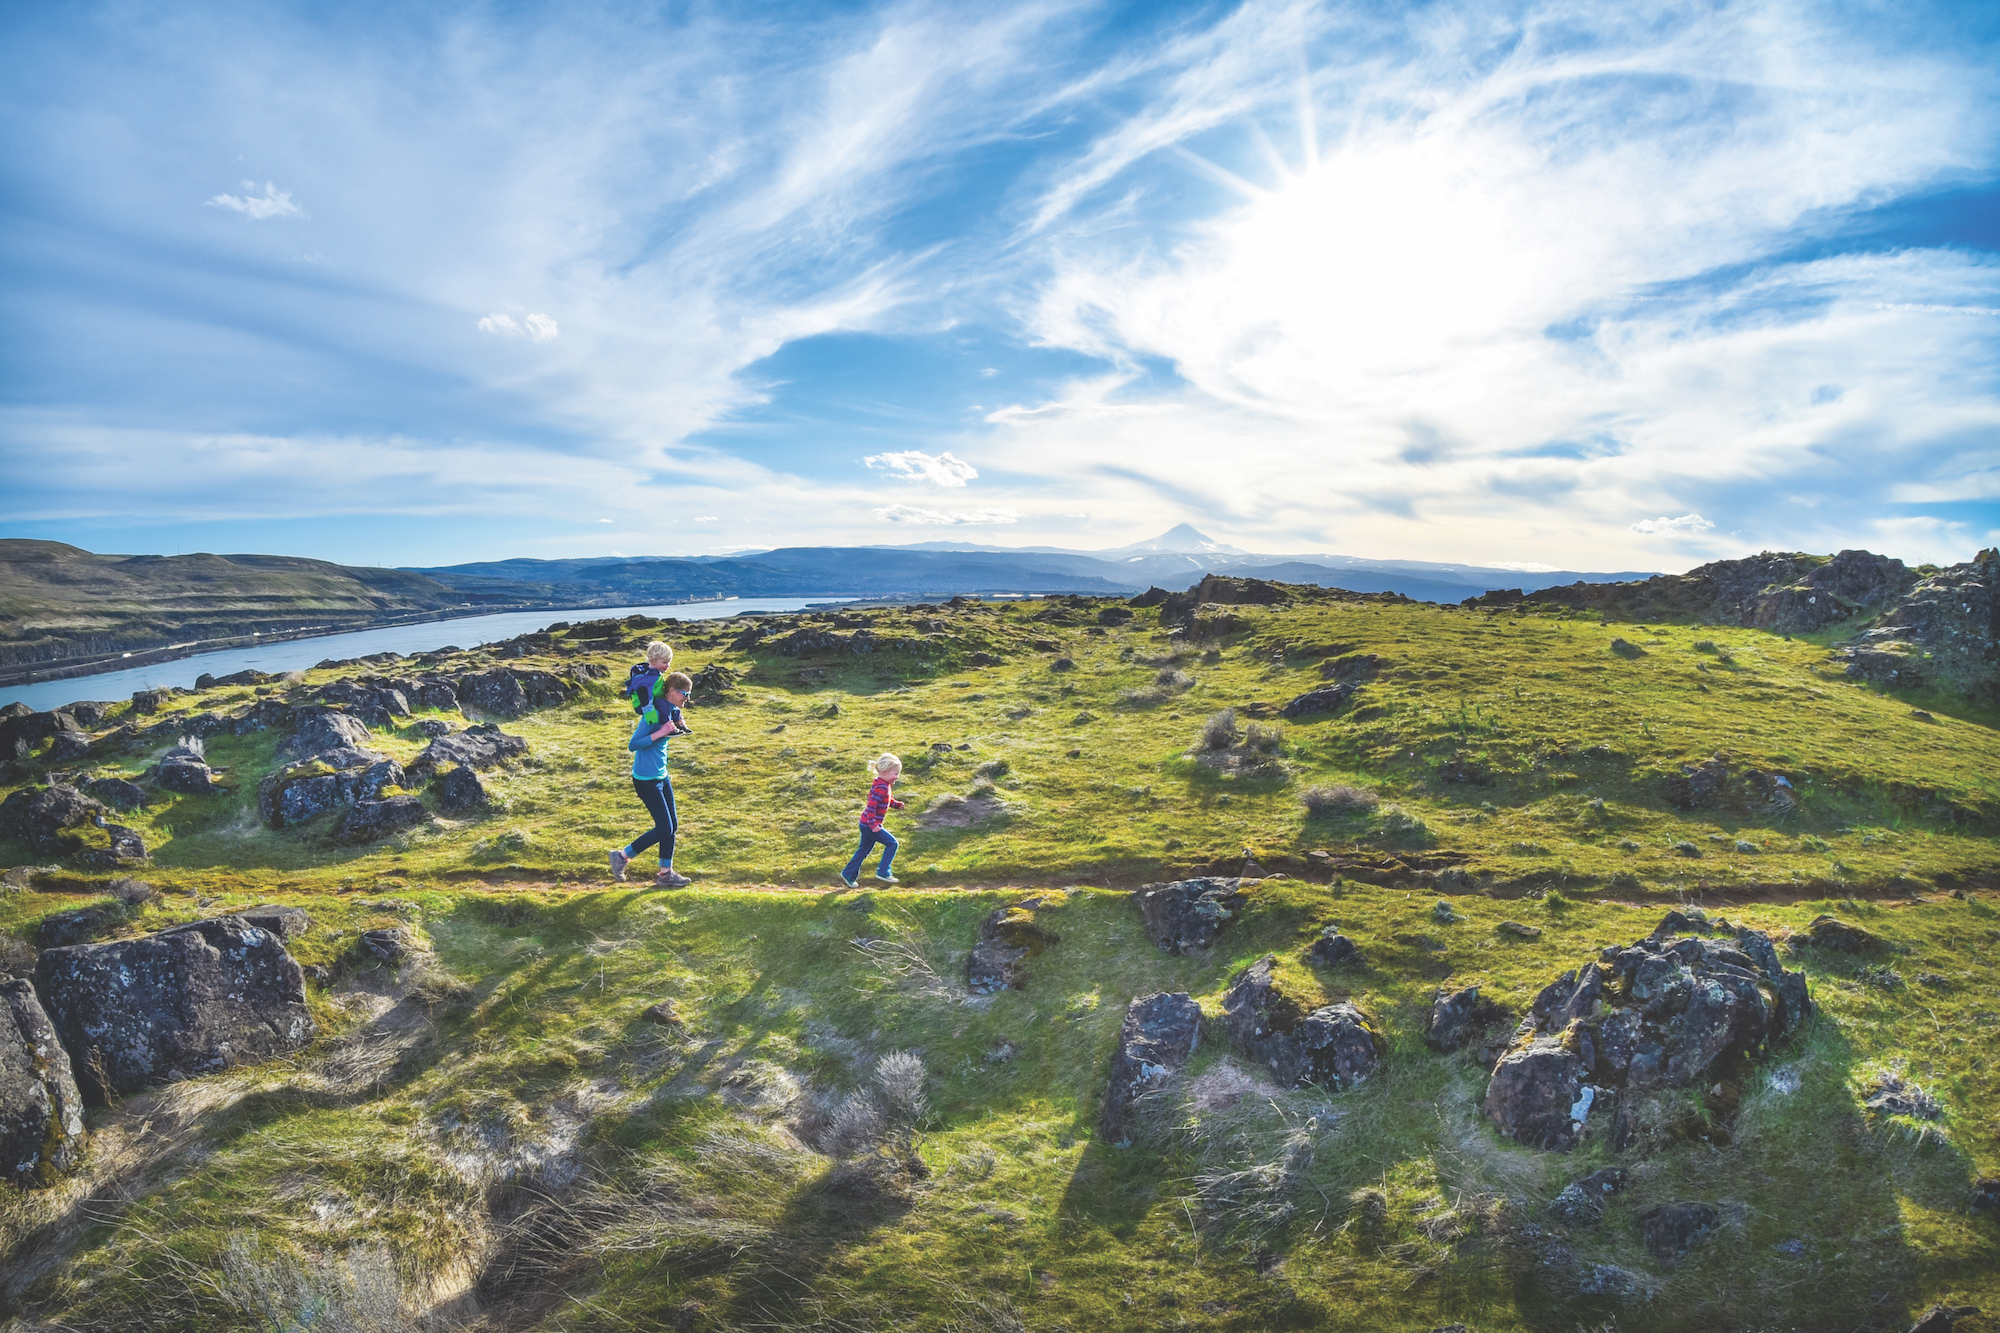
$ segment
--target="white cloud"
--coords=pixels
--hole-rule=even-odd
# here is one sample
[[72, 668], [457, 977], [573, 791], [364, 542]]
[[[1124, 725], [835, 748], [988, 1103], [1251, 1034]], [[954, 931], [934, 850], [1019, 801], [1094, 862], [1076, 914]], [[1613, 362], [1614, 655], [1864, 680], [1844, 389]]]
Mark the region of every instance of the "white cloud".
[[615, 520], [611, 518], [601, 518], [596, 521], [601, 524], [611, 524], [615, 522]]
[[243, 195], [218, 194], [206, 201], [207, 206], [219, 207], [234, 211], [254, 220], [282, 217], [307, 217], [303, 208], [294, 201], [290, 192], [278, 189], [267, 181], [259, 194], [255, 182], [242, 181]]
[[697, 523], [712, 523], [719, 522], [719, 516], [708, 515], [694, 517], [691, 521]]
[[943, 511], [901, 504], [874, 509], [876, 515], [890, 522], [923, 525], [954, 526], [1012, 524], [1017, 523], [1022, 516], [1017, 510], [990, 508], [966, 511]]
[[1663, 517], [1639, 521], [1629, 526], [1631, 531], [1647, 535], [1663, 533], [1696, 533], [1712, 530], [1716, 525], [1697, 514], [1690, 513], [1679, 517]]
[[503, 313], [496, 313], [483, 317], [477, 324], [481, 331], [508, 337], [526, 337], [537, 343], [551, 341], [559, 336], [559, 330], [555, 321], [544, 313], [530, 313], [518, 322], [511, 316]]
[[949, 452], [934, 455], [912, 450], [867, 456], [863, 461], [868, 468], [886, 470], [903, 480], [926, 481], [942, 487], [962, 487], [979, 475], [973, 466]]

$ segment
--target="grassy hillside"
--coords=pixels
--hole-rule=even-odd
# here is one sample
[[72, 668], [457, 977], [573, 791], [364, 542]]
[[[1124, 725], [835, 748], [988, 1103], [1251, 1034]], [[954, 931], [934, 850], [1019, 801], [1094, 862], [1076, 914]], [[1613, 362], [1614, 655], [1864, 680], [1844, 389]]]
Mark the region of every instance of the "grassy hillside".
[[301, 558], [252, 555], [117, 556], [96, 554], [55, 542], [0, 539], [0, 666], [77, 661], [181, 643], [316, 626], [324, 630], [362, 628], [393, 617], [456, 607], [474, 598], [419, 574], [399, 570], [350, 567]]
[[[1966, 1211], [1972, 1177], [2000, 1171], [2000, 1083], [1990, 978], [2000, 956], [1993, 717], [1937, 698], [1896, 698], [1844, 682], [1816, 644], [1740, 631], [1625, 626], [1307, 595], [1289, 607], [1241, 607], [1191, 645], [1142, 610], [1129, 626], [1097, 626], [1099, 603], [900, 610], [784, 624], [872, 630], [877, 650], [796, 656], [682, 638], [679, 665], [742, 672], [730, 698], [698, 697], [673, 760], [692, 890], [607, 885], [603, 853], [640, 827], [624, 770], [629, 711], [606, 689], [507, 725], [532, 751], [493, 784], [505, 808], [485, 820], [438, 819], [371, 850], [257, 824], [253, 791], [277, 738], [212, 736], [235, 793], [165, 799], [127, 820], [153, 844], [160, 901], [134, 911], [127, 932], [267, 900], [305, 905], [318, 923], [293, 949], [333, 978], [308, 989], [323, 1035], [301, 1058], [180, 1084], [97, 1111], [87, 1172], [59, 1190], [0, 1199], [0, 1310], [38, 1328], [456, 1327], [500, 1329], [1413, 1329], [1904, 1329], [1931, 1302], [2000, 1308], [2000, 1225]], [[1420, 1040], [1432, 990], [1473, 983], [1518, 1012], [1547, 981], [1695, 903], [1757, 929], [1796, 931], [1824, 911], [1874, 930], [1889, 951], [1868, 959], [1802, 950], [1820, 1017], [1733, 1090], [1734, 1115], [1691, 1095], [1676, 1143], [1620, 1159], [1630, 1176], [1599, 1227], [1564, 1227], [1543, 1210], [1564, 1184], [1614, 1160], [1600, 1136], [1563, 1155], [1505, 1142], [1476, 1114], [1485, 1072]], [[1279, 1092], [1207, 1035], [1182, 1086], [1129, 1149], [1099, 1142], [1095, 1119], [1124, 1004], [1149, 990], [1188, 990], [1212, 1016], [1237, 969], [1270, 951], [1297, 992], [1352, 999], [1380, 1021], [1390, 1046], [1382, 1071], [1351, 1093]], [[1246, 848], [1268, 877], [1206, 958], [1155, 951], [1124, 889], [1188, 871], [1242, 869]], [[899, 890], [828, 893], [867, 783], [862, 761], [885, 748], [909, 758]], [[927, 1110], [908, 1126], [916, 1162], [885, 1146], [841, 1156], [828, 1127], [893, 1051], [921, 1058]], [[1029, 963], [1025, 990], [972, 996], [963, 970], [982, 918], [1034, 889], [1058, 941]], [[1792, 783], [1793, 809], [1676, 808], [1673, 780], [1713, 755]], [[104, 878], [52, 867], [0, 898], [0, 926], [26, 937], [50, 913], [104, 900]], [[1646, 1253], [1634, 1218], [1655, 1202], [1713, 1202], [1721, 1233], [1674, 1265]], [[514, 665], [624, 664], [657, 627], [630, 624], [614, 649], [598, 625], [535, 641]], [[1881, 1072], [1917, 1080], [1946, 1106], [1937, 1123], [1865, 1114], [1860, 1099]], [[1277, 706], [1372, 656], [1382, 659], [1341, 711], [1284, 720]], [[1362, 945], [1360, 968], [1315, 970], [1301, 950], [1331, 921]], [[357, 932], [400, 924], [424, 947], [400, 968], [365, 961]], [[1578, 1276], [1603, 1263], [1646, 1275], [1650, 1298], [1581, 1294]], [[1345, 785], [1374, 799], [1314, 816], [1302, 795]], [[248, 703], [249, 688], [176, 701], [187, 712]], [[91, 770], [139, 773], [164, 737]], [[376, 744], [408, 759], [420, 737], [401, 729]]]

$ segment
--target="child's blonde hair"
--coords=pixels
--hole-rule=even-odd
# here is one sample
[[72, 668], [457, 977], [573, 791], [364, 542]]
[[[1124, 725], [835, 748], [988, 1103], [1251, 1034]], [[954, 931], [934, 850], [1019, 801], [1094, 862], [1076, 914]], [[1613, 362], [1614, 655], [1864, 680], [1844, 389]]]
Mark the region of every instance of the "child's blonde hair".
[[646, 652], [648, 663], [657, 661], [669, 665], [673, 662], [674, 652], [671, 646], [663, 641], [653, 641], [647, 645]]
[[886, 770], [894, 770], [900, 772], [903, 766], [899, 757], [892, 753], [885, 752], [868, 764], [870, 771], [879, 776]]

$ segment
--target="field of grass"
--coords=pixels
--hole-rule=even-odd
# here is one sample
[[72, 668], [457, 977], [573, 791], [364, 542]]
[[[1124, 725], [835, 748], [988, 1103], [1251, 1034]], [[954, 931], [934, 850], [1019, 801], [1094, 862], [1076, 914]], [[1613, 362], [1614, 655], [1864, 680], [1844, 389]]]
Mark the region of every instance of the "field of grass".
[[[794, 658], [684, 647], [678, 665], [745, 671], [732, 702], [697, 698], [673, 761], [692, 890], [607, 885], [604, 850], [639, 829], [623, 763], [629, 711], [607, 689], [506, 726], [531, 740], [530, 759], [495, 783], [506, 809], [477, 822], [441, 818], [372, 850], [257, 825], [253, 792], [275, 739], [213, 737], [236, 793], [155, 804], [142, 822], [162, 896], [123, 927], [137, 932], [259, 901], [298, 902], [317, 923], [293, 951], [336, 977], [309, 990], [322, 1037], [298, 1058], [188, 1082], [96, 1110], [86, 1171], [57, 1190], [0, 1196], [0, 1314], [33, 1329], [525, 1328], [1114, 1329], [1903, 1329], [1932, 1302], [2000, 1309], [2000, 1220], [1967, 1212], [1972, 1178], [2000, 1171], [1994, 719], [1937, 699], [1891, 698], [1841, 681], [1818, 644], [1698, 627], [1649, 628], [1325, 598], [1286, 608], [1235, 608], [1246, 627], [1206, 644], [1047, 605], [876, 613], [879, 634], [925, 641], [926, 651]], [[1600, 1227], [1562, 1227], [1543, 1210], [1565, 1183], [1614, 1160], [1600, 1134], [1569, 1155], [1519, 1148], [1479, 1118], [1484, 1072], [1420, 1039], [1432, 991], [1472, 983], [1518, 1012], [1554, 976], [1695, 903], [1757, 929], [1797, 930], [1824, 911], [1874, 930], [1893, 951], [1871, 960], [1802, 950], [1819, 1017], [1748, 1079], [1734, 1122], [1636, 1156]], [[1235, 972], [1274, 951], [1291, 985], [1353, 1000], [1380, 1021], [1390, 1049], [1379, 1073], [1348, 1094], [1276, 1091], [1211, 1033], [1130, 1149], [1101, 1143], [1095, 1123], [1121, 1016], [1133, 995], [1185, 989], [1213, 1016]], [[1246, 849], [1269, 872], [1206, 958], [1155, 951], [1125, 889], [1182, 872], [1240, 869]], [[897, 891], [819, 892], [848, 854], [870, 756], [887, 748], [909, 760]], [[825, 1153], [828, 1124], [893, 1051], [920, 1057], [928, 1109], [908, 1123], [912, 1152]], [[1025, 990], [971, 996], [964, 968], [983, 916], [1032, 890], [1059, 894], [1039, 915], [1062, 938], [1029, 963]], [[1665, 780], [1715, 754], [1792, 780], [1801, 800], [1785, 817], [1671, 808]], [[1650, 1204], [1692, 1198], [1718, 1207], [1720, 1232], [1674, 1265], [1646, 1252], [1633, 1219]], [[26, 937], [46, 914], [104, 900], [104, 878], [66, 869], [0, 896], [0, 929]], [[1342, 712], [1281, 721], [1265, 709], [1321, 684], [1320, 662], [1366, 652], [1384, 663]], [[1869, 1118], [1860, 1100], [1880, 1072], [1913, 1078], [1945, 1104], [1941, 1122]], [[428, 947], [399, 969], [362, 961], [358, 931], [403, 924]], [[1199, 762], [1203, 725], [1230, 706], [1246, 743], [1235, 773]], [[948, 793], [1001, 802], [985, 823], [921, 831], [919, 813]], [[1362, 966], [1317, 971], [1301, 951], [1331, 921], [1362, 946]], [[1309, 818], [1301, 792], [1343, 783], [1375, 794], [1373, 808]], [[1646, 1295], [1580, 1295], [1594, 1264], [1641, 1274]], [[1449, 923], [1434, 915], [1436, 867], [1459, 867]], [[378, 744], [407, 759], [419, 741], [405, 732]], [[1542, 928], [1534, 941], [1496, 930], [1507, 919]]]

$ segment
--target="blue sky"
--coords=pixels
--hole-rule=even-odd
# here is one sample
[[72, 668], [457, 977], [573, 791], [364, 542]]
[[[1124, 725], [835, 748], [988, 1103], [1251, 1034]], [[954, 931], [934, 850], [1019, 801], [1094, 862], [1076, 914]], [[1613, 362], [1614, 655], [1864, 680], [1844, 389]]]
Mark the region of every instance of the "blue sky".
[[10, 5], [0, 17], [0, 531], [111, 551], [268, 550], [379, 564], [933, 540], [1113, 547], [1184, 521], [1249, 550], [1599, 568], [1675, 568], [1759, 549], [1865, 546], [1916, 560], [1956, 561], [2000, 540], [2000, 9], [1990, 5], [1468, 4], [223, 5]]

